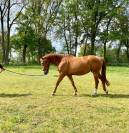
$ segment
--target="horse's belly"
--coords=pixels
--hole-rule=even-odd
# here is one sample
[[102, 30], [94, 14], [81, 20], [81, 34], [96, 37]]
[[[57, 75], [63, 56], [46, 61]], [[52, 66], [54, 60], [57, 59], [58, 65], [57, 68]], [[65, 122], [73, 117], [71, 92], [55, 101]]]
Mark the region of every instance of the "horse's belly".
[[89, 71], [87, 72], [74, 72], [70, 74], [72, 75], [83, 75], [89, 73]]
[[83, 75], [89, 72], [90, 72], [90, 68], [87, 66], [83, 65], [79, 66], [80, 65], [76, 66], [74, 66], [74, 65], [70, 67], [69, 74], [76, 75]]

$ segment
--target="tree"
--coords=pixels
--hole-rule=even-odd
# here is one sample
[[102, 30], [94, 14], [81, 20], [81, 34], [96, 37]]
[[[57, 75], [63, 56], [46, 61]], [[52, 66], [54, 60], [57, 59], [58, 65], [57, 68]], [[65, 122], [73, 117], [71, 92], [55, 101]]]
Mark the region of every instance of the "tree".
[[61, 6], [61, 7], [59, 11], [58, 16], [56, 20], [55, 26], [56, 34], [57, 37], [62, 39], [64, 43], [64, 47], [66, 50], [68, 54], [72, 54], [76, 56], [77, 52], [77, 47], [79, 43], [80, 30], [81, 26], [80, 28], [79, 12], [79, 1], [77, 0], [71, 1], [73, 0], [67, 1], [69, 0], [65, 0]]
[[2, 64], [4, 62], [5, 58], [5, 31], [4, 27], [5, 29], [4, 22], [4, 18], [6, 14], [7, 10], [7, 0], [3, 1], [5, 0], [2, 0], [0, 3], [0, 18], [1, 22], [0, 20], [1, 24], [1, 30], [2, 36], [1, 34], [2, 41], [1, 39], [2, 51], [3, 54], [2, 55]]
[[38, 57], [41, 57], [42, 54], [46, 54], [42, 52], [46, 50], [43, 49], [45, 48], [41, 46], [43, 45], [41, 44], [46, 45], [41, 41], [47, 38], [47, 34], [51, 29], [57, 15], [58, 11], [59, 8], [62, 2], [62, 0], [55, 1], [51, 0], [47, 1], [49, 0], [38, 0], [34, 1], [32, 0], [28, 0], [29, 4], [30, 5], [26, 8], [25, 15], [26, 15], [28, 19], [31, 23], [34, 29], [36, 34], [37, 34], [38, 40], [37, 39], [38, 43]]
[[[10, 32], [13, 25], [16, 20], [19, 16], [23, 9], [25, 5], [24, 5], [22, 0], [19, 1], [15, 0], [2, 0], [0, 4], [1, 20], [2, 37], [2, 41], [3, 57], [3, 63], [7, 64], [9, 63], [9, 59], [10, 43]], [[7, 40], [5, 44], [5, 28], [4, 24], [6, 24], [6, 30], [7, 34], [6, 36]], [[14, 8], [13, 10], [14, 6], [17, 10], [15, 14], [14, 12]], [[11, 15], [13, 11], [13, 16], [11, 16]]]
[[108, 40], [108, 33], [110, 25], [111, 20], [114, 19], [118, 8], [122, 7], [125, 4], [126, 0], [119, 1], [117, 0], [110, 0], [112, 1], [105, 0], [99, 1], [101, 0], [94, 0], [91, 2], [90, 0], [88, 1], [82, 1], [83, 3], [81, 12], [82, 16], [81, 18], [82, 20], [82, 25], [84, 29], [85, 34], [89, 36], [90, 37], [91, 47], [91, 54], [95, 54], [96, 53], [95, 50], [96, 37], [102, 37], [101, 39], [103, 40], [104, 46], [104, 56], [106, 59], [106, 44]]
[[[38, 39], [34, 29], [32, 29], [31, 25], [30, 25], [26, 23], [24, 24], [23, 24], [17, 29], [18, 33], [15, 35], [11, 37], [11, 48], [15, 50], [16, 51], [18, 51], [19, 49], [20, 53], [18, 54], [22, 55], [22, 60], [21, 60], [23, 64], [27, 64], [26, 63], [27, 55], [30, 62], [29, 56], [34, 57], [34, 55], [37, 60], [38, 47], [38, 43], [37, 41]], [[41, 43], [41, 47], [43, 47], [43, 49], [42, 53], [55, 52], [55, 50], [53, 46], [52, 48], [51, 42], [52, 41], [50, 41], [45, 38], [44, 38], [40, 41], [44, 43]]]

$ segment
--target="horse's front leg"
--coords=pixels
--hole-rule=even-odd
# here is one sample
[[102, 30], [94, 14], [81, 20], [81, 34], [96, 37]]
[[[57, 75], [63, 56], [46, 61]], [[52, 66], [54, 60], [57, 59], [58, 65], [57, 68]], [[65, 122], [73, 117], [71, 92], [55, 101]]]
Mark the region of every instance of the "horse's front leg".
[[55, 89], [54, 90], [52, 94], [52, 96], [54, 96], [56, 92], [58, 86], [63, 79], [65, 75], [64, 74], [60, 74], [56, 83]]
[[75, 92], [74, 94], [76, 97], [77, 93], [77, 89], [74, 83], [74, 81], [72, 77], [72, 75], [68, 75], [68, 79], [69, 78], [71, 82]]

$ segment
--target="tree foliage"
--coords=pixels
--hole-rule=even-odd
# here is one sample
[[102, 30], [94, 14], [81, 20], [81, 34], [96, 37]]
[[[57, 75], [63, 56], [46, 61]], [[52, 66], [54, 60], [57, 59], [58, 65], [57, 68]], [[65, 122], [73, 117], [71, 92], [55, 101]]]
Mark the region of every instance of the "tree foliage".
[[[19, 51], [21, 57], [21, 61], [24, 63], [31, 60], [32, 56], [33, 60], [38, 60], [40, 56], [52, 51], [56, 51], [52, 46], [52, 42], [50, 38], [50, 34], [54, 35], [52, 39], [53, 40], [59, 39], [64, 51], [69, 54], [77, 55], [78, 51], [77, 49], [80, 49], [80, 55], [94, 54], [102, 56], [106, 59], [112, 60], [111, 58], [119, 62], [129, 61], [129, 8], [129, 4], [128, 0], [80, 0], [26, 0], [27, 1], [20, 0], [20, 2], [13, 0], [2, 0], [0, 4], [1, 22], [1, 44], [2, 58], [3, 62], [8, 63], [8, 59], [11, 54], [12, 51]], [[12, 8], [15, 4], [16, 8], [16, 12], [13, 16], [11, 13], [13, 11]], [[12, 28], [16, 29], [16, 33], [10, 37]], [[16, 22], [16, 28], [13, 26]]]

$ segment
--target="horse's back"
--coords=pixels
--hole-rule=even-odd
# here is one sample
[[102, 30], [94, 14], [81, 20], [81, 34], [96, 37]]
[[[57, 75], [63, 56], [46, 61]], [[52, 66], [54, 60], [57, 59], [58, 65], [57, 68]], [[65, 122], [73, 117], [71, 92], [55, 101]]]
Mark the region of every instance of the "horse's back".
[[88, 59], [90, 62], [95, 63], [102, 62], [103, 61], [103, 57], [96, 56], [94, 55], [90, 55], [86, 56], [83, 56], [87, 58], [85, 59]]
[[59, 72], [62, 72], [66, 74], [78, 75], [82, 75], [87, 73], [91, 71], [94, 72], [99, 71], [101, 69], [102, 63], [102, 58], [97, 56], [92, 55], [80, 57], [70, 56], [68, 55], [64, 57], [63, 58], [58, 67]]
[[101, 70], [103, 62], [104, 59], [101, 57], [93, 55], [87, 55], [89, 56], [77, 57], [72, 57], [70, 60], [70, 67], [71, 69], [75, 69], [76, 70], [82, 74], [85, 74], [91, 71], [94, 72], [99, 72]]
[[82, 75], [88, 73], [90, 70], [90, 68], [88, 64], [88, 59], [87, 61], [85, 56], [85, 58], [83, 57], [79, 57], [69, 56], [65, 56], [62, 60], [58, 68], [59, 68], [59, 71], [62, 71], [68, 74], [77, 75]]

